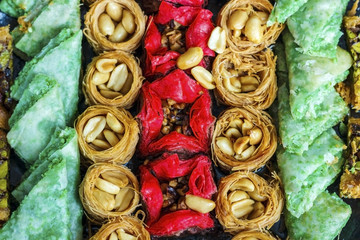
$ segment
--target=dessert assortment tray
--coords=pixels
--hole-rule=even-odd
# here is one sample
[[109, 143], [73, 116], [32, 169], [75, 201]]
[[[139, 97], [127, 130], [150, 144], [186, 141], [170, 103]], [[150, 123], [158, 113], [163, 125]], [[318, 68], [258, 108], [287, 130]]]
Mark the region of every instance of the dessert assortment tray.
[[[355, 240], [360, 239], [360, 201], [356, 200], [344, 199], [344, 201], [350, 205], [352, 209], [352, 216], [341, 233], [339, 239], [346, 240]], [[216, 221], [214, 229], [209, 230], [193, 235], [186, 233], [177, 237], [164, 237], [158, 239], [181, 239], [185, 240], [200, 239], [211, 239], [215, 237], [217, 239], [231, 239], [231, 235], [223, 232], [221, 225]], [[14, 188], [19, 182], [23, 173], [26, 171], [25, 167], [21, 160], [17, 158], [13, 151], [11, 155], [10, 174], [10, 189]], [[83, 73], [87, 66], [95, 55], [84, 36], [83, 41]], [[280, 219], [271, 229], [272, 233], [281, 239], [287, 239], [287, 234], [283, 218], [283, 214]], [[213, 20], [215, 21], [218, 12], [227, 1], [223, 1], [209, 0], [206, 8], [212, 11], [214, 15]], [[127, 165], [138, 178], [139, 172], [138, 167], [142, 164], [145, 159], [140, 158], [137, 153]], [[258, 174], [262, 176], [269, 176], [271, 171], [277, 170], [275, 156], [273, 159], [264, 167], [257, 171]], [[217, 103], [213, 94], [211, 92], [212, 104], [212, 114], [216, 117], [218, 117], [220, 113], [226, 109], [226, 107]], [[89, 239], [89, 234], [93, 234], [98, 228], [87, 221], [84, 216], [84, 239]], [[12, 29], [16, 24], [16, 20], [7, 16], [0, 12], [0, 26], [4, 26], [10, 24]], [[215, 183], [218, 184], [220, 179], [227, 175], [213, 164]], [[22, 69], [24, 62], [15, 56], [14, 61], [14, 70], [15, 76]], [[139, 104], [137, 101], [130, 110], [133, 116], [137, 115], [139, 111]], [[329, 187], [329, 192], [338, 192], [339, 179]], [[83, 96], [82, 96], [79, 107], [80, 113], [86, 109], [85, 100]], [[141, 59], [143, 53], [140, 46], [135, 55]], [[89, 8], [83, 5], [81, 9], [83, 17], [88, 9]], [[343, 36], [340, 41], [341, 47], [347, 47]], [[12, 202], [12, 210], [17, 207], [13, 200]], [[350, 0], [349, 7], [350, 8], [354, 2]], [[86, 170], [85, 167], [82, 172], [84, 174]], [[214, 212], [211, 216], [215, 219]], [[83, 24], [84, 19], [82, 19]]]

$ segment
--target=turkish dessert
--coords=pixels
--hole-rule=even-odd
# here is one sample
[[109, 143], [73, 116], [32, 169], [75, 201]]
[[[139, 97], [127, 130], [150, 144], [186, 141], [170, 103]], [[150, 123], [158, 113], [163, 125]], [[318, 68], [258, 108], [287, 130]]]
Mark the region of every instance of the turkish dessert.
[[48, 43], [52, 39], [58, 35], [64, 28], [68, 28], [75, 32], [80, 30], [80, 15], [79, 0], [54, 0], [43, 5], [45, 6], [39, 11], [35, 9], [31, 10], [27, 15], [19, 19], [20, 25], [15, 28], [12, 32], [12, 35], [14, 39], [14, 50], [16, 54], [25, 59], [30, 59], [36, 56]]
[[[68, 146], [66, 151], [58, 154], [42, 175], [40, 175], [38, 181], [34, 183], [31, 189], [15, 211], [11, 216], [10, 220], [0, 230], [0, 239], [45, 239], [51, 237], [58, 239], [71, 239], [78, 240], [82, 239], [82, 207], [77, 192], [80, 175], [80, 159], [76, 142], [74, 137], [75, 132], [74, 129], [66, 129], [63, 133], [73, 135], [72, 139]], [[57, 147], [53, 146], [55, 152]]]
[[2, 0], [4, 1], [0, 1], [0, 10], [10, 16], [14, 17], [18, 17], [23, 16], [27, 14], [31, 11], [38, 11], [40, 10], [50, 2], [50, 0]]
[[251, 107], [246, 107], [242, 108], [232, 108], [227, 110], [220, 115], [217, 121], [212, 140], [212, 147], [213, 159], [216, 164], [223, 169], [230, 171], [246, 170], [251, 171], [258, 169], [262, 166], [272, 157], [276, 150], [277, 144], [277, 136], [275, 126], [273, 125], [271, 117], [266, 113]]
[[85, 16], [85, 22], [84, 33], [90, 45], [94, 48], [95, 52], [99, 52], [115, 50], [120, 50], [128, 52], [132, 52], [139, 47], [140, 43], [145, 31], [145, 25], [146, 19], [140, 7], [135, 1], [119, 0], [100, 0], [93, 3]]
[[83, 83], [83, 91], [86, 98], [86, 103], [91, 105], [100, 104], [109, 106], [129, 108], [131, 107], [138, 96], [143, 80], [142, 72], [135, 57], [125, 52], [115, 51], [104, 53], [94, 58], [87, 68]]
[[216, 86], [216, 97], [222, 102], [227, 105], [239, 107], [244, 106], [253, 106], [258, 109], [266, 109], [272, 104], [276, 97], [277, 87], [275, 71], [275, 67], [276, 59], [270, 49], [265, 50], [251, 55], [245, 55], [233, 52], [229, 50], [217, 56], [213, 65], [213, 73]]
[[272, 225], [280, 219], [280, 215], [283, 209], [284, 201], [279, 181], [277, 177], [268, 182], [257, 174], [250, 172], [237, 171], [221, 179], [219, 184], [219, 188], [217, 196], [215, 212], [217, 218], [223, 227], [225, 231], [234, 234], [244, 230], [266, 229], [270, 229]]
[[96, 163], [89, 167], [79, 189], [80, 198], [87, 213], [88, 218], [95, 223], [103, 223], [110, 219], [125, 215], [130, 215], [138, 205], [140, 197], [139, 190], [139, 184], [137, 179], [131, 171], [127, 167], [106, 163]]
[[[287, 23], [288, 28], [294, 37], [295, 43], [300, 46], [299, 51], [312, 56], [317, 56], [331, 58], [337, 58], [337, 47], [339, 39], [342, 34], [340, 30], [343, 17], [349, 0], [338, 1], [336, 0], [312, 0], [306, 2], [298, 11], [288, 18]], [[318, 12], [320, 8], [322, 11]]]
[[267, 26], [267, 22], [270, 14], [274, 6], [267, 0], [242, 0], [244, 1], [230, 0], [220, 11], [217, 20], [217, 25], [224, 29], [227, 35], [227, 43], [231, 51], [242, 54], [251, 54], [259, 52], [274, 43], [284, 28], [284, 24], [276, 23], [271, 26]]
[[198, 231], [214, 227], [214, 221], [209, 213], [215, 208], [215, 202], [210, 199], [216, 191], [216, 186], [212, 177], [211, 166], [211, 161], [206, 155], [200, 155], [187, 159], [182, 159], [176, 154], [163, 154], [161, 157], [150, 162], [146, 161], [140, 168], [140, 179], [142, 199], [147, 212], [147, 217], [146, 221], [147, 229], [152, 236], [170, 236], [178, 234], [184, 231], [189, 231], [193, 233]]
[[280, 171], [280, 177], [284, 186], [287, 210], [295, 217], [299, 217], [306, 212], [312, 207], [317, 196], [321, 193], [332, 183], [333, 183], [341, 171], [345, 159], [342, 157], [343, 149], [345, 146], [343, 142], [336, 134], [334, 130], [330, 128], [330, 129], [321, 134], [310, 146], [308, 150], [303, 152], [302, 155], [295, 154], [281, 148], [278, 149], [277, 156], [277, 160]]
[[274, 237], [267, 231], [257, 231], [251, 230], [249, 231], [243, 231], [233, 237], [232, 240], [275, 240], [278, 239]]
[[81, 153], [85, 157], [84, 162], [87, 165], [94, 163], [104, 162], [118, 164], [125, 164], [130, 160], [134, 153], [139, 137], [139, 129], [138, 124], [128, 111], [107, 106], [95, 105], [88, 108], [80, 115], [76, 121], [76, 128], [78, 135], [78, 140]]
[[137, 117], [140, 123], [141, 135], [139, 147], [140, 154], [144, 156], [152, 155], [167, 151], [187, 153], [193, 153], [208, 152], [211, 139], [211, 135], [213, 130], [214, 118], [211, 113], [211, 100], [208, 91], [202, 87], [187, 75], [184, 71], [177, 69], [164, 77], [151, 83], [145, 83], [142, 89], [142, 106], [140, 112]]
[[103, 225], [97, 233], [88, 240], [123, 240], [121, 239], [134, 240], [136, 239], [141, 240], [151, 240], [150, 235], [143, 225], [141, 221], [135, 217], [127, 216], [121, 216], [117, 218], [112, 220], [107, 223]]
[[308, 0], [278, 0], [275, 5], [272, 11], [268, 20], [267, 24], [270, 25], [274, 24], [275, 22], [284, 23], [291, 16], [299, 10]]
[[144, 75], [152, 80], [164, 76], [168, 73], [177, 68], [184, 70], [199, 66], [209, 69], [211, 68], [211, 60], [215, 55], [214, 51], [210, 49], [207, 45], [211, 33], [214, 28], [211, 19], [213, 15], [211, 11], [200, 7], [188, 6], [180, 6], [162, 0], [157, 14], [149, 19], [148, 28], [144, 41], [145, 54]]
[[31, 60], [27, 62], [15, 80], [14, 84], [11, 88], [11, 92], [10, 96], [16, 100], [20, 100], [25, 90], [37, 74], [43, 74], [55, 79], [59, 85], [60, 89], [59, 93], [62, 104], [64, 107], [66, 124], [68, 125], [72, 124], [76, 114], [79, 100], [79, 96], [78, 92], [79, 86], [79, 79], [81, 63], [81, 47], [82, 33], [80, 30], [75, 32], [69, 29], [64, 29], [42, 49], [40, 53]]
[[351, 207], [341, 200], [335, 193], [331, 194], [326, 191], [318, 196], [314, 202], [314, 206], [307, 212], [297, 218], [285, 211], [285, 221], [290, 239], [299, 239], [316, 240], [320, 239], [325, 240], [333, 240], [338, 235], [349, 219], [351, 214]]

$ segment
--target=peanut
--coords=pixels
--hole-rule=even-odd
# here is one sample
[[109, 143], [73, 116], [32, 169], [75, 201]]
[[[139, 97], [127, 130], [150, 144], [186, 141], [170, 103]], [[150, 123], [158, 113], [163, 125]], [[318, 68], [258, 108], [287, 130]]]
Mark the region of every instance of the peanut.
[[119, 140], [115, 133], [112, 131], [105, 129], [103, 132], [106, 139], [110, 144], [111, 146], [115, 146], [119, 141]]
[[98, 189], [94, 189], [93, 194], [93, 195], [98, 203], [101, 205], [104, 210], [109, 211], [113, 210], [115, 205], [115, 202], [114, 195], [107, 193]]
[[253, 204], [256, 202], [251, 199], [244, 199], [237, 202], [231, 204], [231, 210], [234, 215], [236, 218], [240, 218], [248, 214], [253, 211]]
[[245, 24], [248, 20], [248, 16], [247, 12], [246, 12], [242, 10], [235, 10], [231, 15], [228, 20], [228, 28], [232, 30], [241, 30], [243, 27], [244, 29]]
[[228, 198], [231, 203], [239, 201], [244, 199], [248, 199], [250, 198], [248, 194], [244, 191], [240, 190], [234, 190], [236, 191], [232, 191], [229, 195]]
[[106, 121], [109, 126], [113, 132], [114, 131], [116, 133], [123, 134], [125, 132], [125, 128], [123, 124], [111, 113], [107, 113], [106, 117]]
[[121, 240], [135, 240], [138, 239], [134, 236], [125, 232], [123, 229], [117, 229], [116, 231], [118, 235], [118, 238]]
[[97, 136], [102, 132], [105, 127], [106, 123], [105, 117], [103, 116], [97, 116], [99, 117], [95, 117], [89, 120], [85, 126], [83, 131], [83, 135], [86, 141], [87, 142], [89, 143], [94, 141]]
[[248, 144], [250, 140], [251, 139], [247, 136], [243, 137], [241, 137], [236, 140], [233, 146], [234, 148], [234, 150], [236, 154], [240, 154], [246, 149], [250, 146]]
[[128, 32], [127, 32], [122, 24], [123, 23], [119, 23], [116, 27], [112, 34], [110, 34], [109, 39], [111, 42], [118, 43], [125, 41], [128, 36]]
[[245, 191], [250, 192], [254, 191], [255, 187], [253, 183], [249, 179], [245, 178], [243, 178], [233, 183], [230, 188], [230, 191], [241, 190]]
[[121, 173], [114, 172], [110, 171], [106, 171], [108, 172], [101, 173], [101, 177], [106, 180], [116, 185], [121, 188], [125, 187], [129, 184], [129, 180], [127, 176]]
[[237, 128], [229, 127], [231, 128], [227, 129], [224, 135], [229, 138], [238, 138], [242, 136], [240, 132]]
[[215, 207], [215, 202], [209, 199], [203, 198], [195, 195], [187, 194], [185, 197], [185, 203], [189, 208], [193, 210], [204, 214], [212, 211]]
[[92, 83], [96, 85], [100, 85], [107, 82], [109, 80], [110, 74], [108, 73], [102, 73], [98, 71], [95, 71], [92, 78]]
[[117, 62], [117, 60], [115, 59], [109, 59], [103, 58], [105, 59], [99, 59], [97, 60], [95, 66], [96, 64], [96, 69], [101, 73], [108, 73], [112, 72], [115, 67], [115, 65]]
[[250, 192], [248, 192], [249, 196], [253, 199], [257, 201], [262, 202], [267, 200], [267, 197], [265, 196], [260, 195], [258, 191], [257, 190], [256, 188], [254, 191]]
[[118, 194], [120, 190], [120, 188], [112, 183], [100, 178], [97, 178], [95, 182], [95, 186], [99, 189], [110, 194]]
[[224, 153], [230, 155], [234, 155], [235, 153], [234, 151], [232, 142], [227, 138], [225, 137], [220, 137], [216, 138], [216, 144], [219, 149]]
[[177, 65], [179, 69], [185, 70], [193, 67], [199, 64], [203, 58], [203, 52], [202, 48], [198, 47], [191, 47], [183, 54], [178, 57], [177, 61]]
[[108, 88], [113, 89], [113, 90], [118, 92], [124, 85], [126, 81], [128, 74], [128, 70], [126, 64], [122, 63], [116, 67], [115, 68], [111, 74], [110, 79], [107, 85]]
[[106, 149], [112, 148], [111, 147], [111, 145], [106, 142], [106, 141], [98, 139], [96, 139], [91, 143], [93, 144], [97, 147], [103, 150]]
[[245, 150], [240, 154], [241, 160], [245, 160], [251, 157], [252, 156], [256, 149], [256, 147], [255, 146], [251, 146]]
[[259, 217], [264, 213], [265, 209], [264, 205], [260, 202], [256, 202], [254, 205], [254, 209], [250, 214], [248, 217], [248, 219], [254, 219]]
[[122, 96], [122, 94], [121, 93], [109, 90], [100, 90], [101, 95], [105, 97], [105, 98], [112, 99]]
[[99, 29], [101, 33], [105, 36], [109, 36], [113, 34], [115, 29], [115, 26], [112, 20], [108, 14], [104, 13], [103, 13], [99, 16], [98, 23]]
[[114, 2], [109, 2], [106, 7], [106, 11], [107, 13], [114, 21], [119, 22], [122, 18], [122, 14], [123, 10], [121, 6], [121, 5], [118, 4]]
[[197, 66], [191, 69], [191, 73], [196, 80], [198, 81], [201, 86], [207, 89], [214, 89], [215, 87], [213, 77], [211, 73], [207, 70], [204, 68], [200, 66]]
[[125, 83], [121, 90], [120, 89], [121, 94], [126, 95], [130, 90], [132, 86], [133, 81], [133, 77], [132, 73], [129, 73]]
[[119, 239], [116, 233], [114, 232], [112, 232], [109, 237], [109, 240], [119, 240]]
[[260, 143], [262, 139], [262, 132], [260, 128], [256, 127], [254, 127], [254, 128], [248, 131], [250, 140], [250, 143], [251, 145], [255, 145]]
[[248, 135], [248, 131], [252, 129], [254, 126], [249, 120], [245, 119], [244, 118], [244, 123], [242, 125], [242, 134], [244, 135]]
[[255, 43], [256, 44], [260, 44], [263, 40], [263, 30], [261, 24], [261, 20], [258, 16], [254, 15], [250, 17], [246, 23], [245, 28], [245, 35], [249, 40], [250, 41]]
[[134, 33], [136, 27], [135, 22], [134, 15], [129, 11], [125, 9], [123, 11], [122, 24], [125, 29], [127, 33], [132, 34]]
[[208, 41], [208, 47], [212, 50], [219, 54], [223, 53], [225, 51], [226, 45], [226, 34], [225, 30], [218, 26], [214, 28], [214, 29], [212, 32]]
[[117, 211], [121, 212], [127, 209], [135, 195], [135, 193], [133, 189], [129, 188], [124, 188], [120, 190], [120, 192], [116, 195], [115, 199], [115, 203], [116, 201], [115, 207]]

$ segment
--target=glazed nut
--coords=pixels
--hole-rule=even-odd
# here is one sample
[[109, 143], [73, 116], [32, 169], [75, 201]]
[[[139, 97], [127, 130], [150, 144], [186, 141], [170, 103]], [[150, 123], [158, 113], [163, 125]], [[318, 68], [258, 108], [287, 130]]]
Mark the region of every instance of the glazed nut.
[[216, 144], [219, 149], [224, 153], [232, 156], [233, 155], [235, 154], [233, 147], [233, 145], [231, 141], [226, 137], [220, 137], [216, 138]]
[[233, 127], [230, 127], [229, 130], [228, 128], [224, 134], [226, 137], [231, 138], [240, 138], [242, 135], [238, 129]]
[[125, 29], [127, 33], [132, 34], [134, 33], [136, 27], [135, 23], [134, 16], [131, 12], [125, 9], [123, 11], [122, 24]]
[[116, 195], [115, 200], [115, 207], [117, 211], [121, 212], [127, 209], [135, 195], [135, 193], [133, 189], [129, 188], [124, 188], [120, 190], [120, 192]]
[[253, 206], [255, 202], [254, 200], [250, 199], [244, 199], [237, 202], [232, 203], [231, 206], [231, 210], [233, 214], [236, 218], [240, 218], [252, 212], [254, 208]]
[[129, 183], [129, 180], [127, 176], [121, 173], [118, 173], [110, 171], [105, 171], [107, 172], [101, 173], [101, 177], [106, 180], [112, 183], [121, 188], [122, 188], [126, 187]]
[[242, 125], [242, 134], [244, 135], [248, 135], [248, 131], [252, 129], [254, 126], [249, 120], [245, 119], [244, 120], [244, 121]]
[[264, 213], [265, 209], [264, 205], [260, 202], [256, 202], [253, 207], [255, 208], [253, 210], [248, 217], [249, 220], [254, 219], [259, 217]]
[[250, 137], [246, 136], [243, 137], [239, 137], [234, 143], [233, 147], [236, 154], [240, 154], [246, 149], [250, 146], [248, 144], [250, 140]]
[[115, 203], [114, 195], [110, 194], [98, 189], [94, 189], [93, 194], [93, 195], [97, 202], [101, 205], [104, 210], [109, 211], [110, 211], [114, 209]]
[[229, 78], [223, 78], [223, 84], [225, 88], [231, 92], [235, 92], [236, 93], [241, 92], [241, 89], [239, 88], [237, 88], [231, 84], [231, 77]]
[[121, 6], [121, 5], [118, 4], [114, 2], [109, 2], [106, 7], [106, 12], [114, 21], [119, 22], [122, 18], [122, 14], [123, 10]]
[[255, 146], [251, 146], [245, 150], [240, 154], [240, 158], [241, 160], [245, 160], [251, 157], [255, 151], [256, 149], [256, 147]]
[[93, 142], [96, 138], [103, 130], [104, 129], [106, 124], [106, 120], [104, 116], [97, 116], [90, 119], [85, 126], [83, 132], [83, 136], [88, 143]]
[[178, 57], [177, 61], [177, 65], [179, 69], [185, 70], [194, 67], [200, 63], [203, 58], [203, 52], [202, 48], [198, 47], [191, 47], [184, 53]]
[[111, 148], [111, 145], [107, 142], [103, 140], [99, 139], [94, 139], [96, 140], [92, 141], [92, 144], [101, 149], [107, 149]]
[[244, 92], [248, 92], [256, 90], [258, 88], [259, 84], [258, 80], [255, 77], [251, 76], [243, 76], [245, 77], [241, 77], [240, 80], [242, 87], [242, 91]]
[[116, 231], [118, 235], [118, 238], [121, 240], [135, 240], [138, 239], [134, 236], [125, 232], [123, 229], [117, 229]]
[[266, 24], [267, 20], [268, 22], [269, 14], [265, 12], [255, 12], [255, 13], [260, 19], [262, 23], [262, 24]]
[[133, 76], [131, 72], [130, 73], [129, 71], [128, 76], [124, 85], [121, 90], [120, 89], [121, 94], [126, 95], [130, 90], [132, 86], [133, 80]]
[[254, 128], [248, 131], [250, 140], [250, 144], [253, 145], [259, 144], [261, 142], [263, 134], [262, 133], [261, 129], [257, 127], [254, 127]]
[[193, 68], [192, 67], [191, 72], [192, 76], [198, 81], [201, 86], [207, 89], [214, 89], [215, 87], [212, 74], [207, 70], [204, 68], [200, 66], [197, 66]]
[[111, 146], [115, 146], [119, 141], [119, 139], [116, 134], [112, 131], [105, 129], [103, 132], [106, 139], [110, 144]]
[[97, 178], [95, 184], [96, 187], [101, 190], [110, 194], [118, 194], [120, 190], [120, 188], [112, 183], [100, 178]]
[[99, 16], [98, 23], [99, 29], [101, 33], [105, 36], [109, 36], [113, 34], [115, 29], [115, 26], [111, 18], [108, 14], [104, 13], [103, 13]]
[[124, 134], [125, 130], [125, 128], [123, 124], [111, 113], [107, 113], [106, 117], [106, 121], [108, 125], [111, 129], [111, 130], [115, 132], [115, 133]]
[[250, 17], [246, 23], [245, 27], [245, 31], [244, 33], [248, 40], [255, 43], [256, 44], [260, 44], [263, 40], [263, 30], [261, 24], [261, 20], [258, 16], [254, 15]]
[[231, 85], [238, 89], [241, 89], [241, 83], [239, 78], [237, 77], [233, 77], [229, 79], [231, 80], [230, 81]]
[[235, 10], [231, 15], [228, 20], [228, 28], [232, 30], [240, 30], [244, 27], [248, 20], [248, 14], [246, 11], [240, 10]]
[[242, 129], [243, 121], [242, 119], [234, 119], [230, 121], [229, 126], [229, 127], [234, 128]]
[[96, 70], [95, 71], [91, 80], [92, 80], [92, 83], [96, 85], [100, 85], [106, 83], [109, 79], [110, 77], [110, 73], [102, 73]]
[[185, 197], [185, 203], [189, 208], [193, 210], [204, 214], [207, 213], [211, 212], [215, 207], [215, 202], [209, 199], [203, 198], [195, 195], [187, 194]]
[[246, 178], [243, 178], [233, 183], [230, 188], [230, 191], [240, 190], [248, 192], [253, 192], [255, 188], [253, 182]]
[[267, 200], [267, 197], [265, 196], [260, 195], [258, 191], [257, 190], [256, 188], [254, 191], [250, 192], [248, 192], [248, 195], [253, 199], [257, 201], [262, 202]]
[[109, 89], [113, 89], [115, 91], [120, 91], [120, 90], [124, 85], [126, 81], [128, 74], [128, 72], [127, 65], [123, 63], [115, 67], [115, 68], [111, 74], [110, 79], [107, 85], [107, 86]]
[[118, 240], [119, 239], [116, 233], [114, 232], [112, 232], [109, 237], [109, 240]]
[[226, 47], [226, 31], [220, 27], [218, 26], [214, 28], [214, 29], [212, 32], [208, 41], [208, 47], [212, 50], [219, 54], [223, 53]]
[[250, 197], [245, 191], [239, 190], [235, 190], [237, 191], [232, 191], [228, 196], [228, 201], [229, 199], [230, 203], [236, 202], [244, 199], [249, 199]]
[[99, 59], [97, 60], [95, 66], [96, 64], [96, 69], [101, 73], [108, 73], [112, 72], [115, 67], [115, 65], [117, 62], [117, 60], [115, 59], [102, 58], [104, 59]]
[[122, 24], [123, 23], [118, 23], [115, 29], [111, 35], [110, 34], [109, 39], [111, 42], [118, 43], [125, 41], [125, 40], [128, 36], [128, 32], [127, 32]]
[[109, 90], [100, 90], [100, 94], [104, 97], [109, 99], [113, 99], [119, 97], [123, 96], [122, 95], [121, 93]]

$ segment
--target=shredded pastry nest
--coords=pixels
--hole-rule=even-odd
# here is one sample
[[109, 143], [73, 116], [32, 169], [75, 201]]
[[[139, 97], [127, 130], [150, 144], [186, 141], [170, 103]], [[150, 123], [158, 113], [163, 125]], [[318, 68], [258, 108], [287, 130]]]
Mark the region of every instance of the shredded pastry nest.
[[255, 238], [259, 240], [277, 240], [278, 238], [273, 237], [268, 231], [264, 230], [262, 232], [251, 230], [249, 231], [245, 231], [241, 232], [233, 237], [232, 240], [241, 240], [251, 238]]

